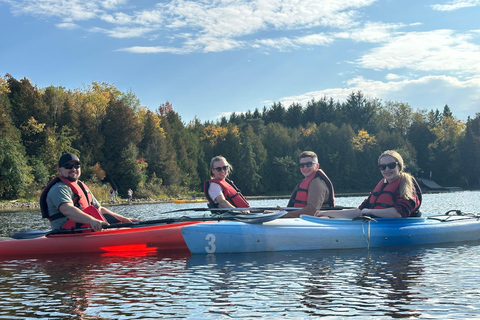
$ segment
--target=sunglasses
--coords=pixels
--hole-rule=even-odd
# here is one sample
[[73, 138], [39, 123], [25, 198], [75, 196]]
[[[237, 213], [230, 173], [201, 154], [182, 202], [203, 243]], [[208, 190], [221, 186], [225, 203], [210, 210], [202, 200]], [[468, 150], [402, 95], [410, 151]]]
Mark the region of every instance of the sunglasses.
[[310, 166], [311, 168], [313, 164], [316, 164], [316, 162], [310, 161], [309, 162], [299, 163], [300, 168], [304, 168], [305, 166], [309, 168]]
[[66, 169], [71, 169], [73, 168], [78, 169], [82, 166], [79, 164], [67, 164], [63, 166]]
[[227, 171], [229, 167], [227, 166], [222, 166], [224, 167], [220, 167], [212, 168], [218, 172], [221, 172], [222, 170]]
[[378, 167], [381, 171], [387, 170], [386, 169], [388, 166], [388, 169], [392, 169], [396, 168], [396, 167], [398, 163], [399, 162], [391, 162], [387, 164], [379, 164]]

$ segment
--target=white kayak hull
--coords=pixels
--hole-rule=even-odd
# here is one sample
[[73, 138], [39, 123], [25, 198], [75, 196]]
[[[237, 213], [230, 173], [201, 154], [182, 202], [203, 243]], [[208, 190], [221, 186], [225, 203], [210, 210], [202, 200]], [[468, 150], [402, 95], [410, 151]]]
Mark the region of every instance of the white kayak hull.
[[279, 219], [261, 224], [254, 225], [241, 222], [231, 221], [185, 226], [180, 230], [189, 249], [192, 253], [218, 253], [307, 250], [347, 249], [393, 246], [400, 246], [445, 243], [480, 240], [480, 221], [476, 217], [438, 216], [438, 218], [376, 219], [376, 221], [367, 222], [360, 220], [353, 221], [348, 219], [326, 219], [308, 216], [297, 218]]

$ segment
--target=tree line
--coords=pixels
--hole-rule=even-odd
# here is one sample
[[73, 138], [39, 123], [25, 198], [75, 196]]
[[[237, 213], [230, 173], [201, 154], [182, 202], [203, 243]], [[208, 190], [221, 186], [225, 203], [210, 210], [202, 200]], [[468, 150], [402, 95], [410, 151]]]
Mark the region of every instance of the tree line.
[[213, 156], [224, 155], [234, 168], [231, 177], [245, 195], [288, 195], [302, 176], [298, 167], [298, 156], [302, 150], [312, 150], [318, 154], [320, 165], [331, 179], [337, 192], [369, 191], [381, 177], [377, 168], [377, 157], [386, 149], [396, 149], [404, 158], [407, 171], [418, 177], [431, 178], [442, 185], [472, 188], [480, 186], [480, 113], [464, 122], [456, 118], [446, 104], [442, 110], [412, 110], [408, 103], [370, 98], [360, 92], [353, 92], [342, 102], [326, 97], [308, 102], [306, 106], [294, 103], [287, 107], [279, 103], [266, 107], [203, 123], [196, 118], [185, 124], [169, 102], [163, 103], [154, 111], [142, 106], [134, 92], [122, 92], [111, 84], [98, 82], [73, 90], [53, 86], [38, 88], [27, 78], [18, 80], [7, 74], [0, 81], [0, 199], [11, 199], [37, 197], [40, 191], [56, 173], [57, 160], [63, 152], [75, 152], [82, 160], [82, 180], [100, 184], [107, 184], [124, 196], [131, 187], [138, 197], [176, 196], [189, 191], [202, 192], [203, 182], [209, 178], [208, 165]]

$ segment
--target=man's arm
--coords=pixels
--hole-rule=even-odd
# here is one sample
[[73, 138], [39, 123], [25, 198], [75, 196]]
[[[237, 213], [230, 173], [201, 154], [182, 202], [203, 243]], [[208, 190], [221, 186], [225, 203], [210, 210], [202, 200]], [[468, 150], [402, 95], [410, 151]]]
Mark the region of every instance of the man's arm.
[[102, 225], [108, 225], [108, 223], [97, 219], [83, 212], [71, 203], [66, 202], [59, 205], [59, 211], [67, 217], [68, 219], [78, 223], [87, 224], [91, 226], [94, 231], [98, 231], [102, 230]]
[[119, 220], [119, 222], [123, 223], [127, 223], [136, 221], [140, 221], [139, 220], [125, 217], [110, 210], [104, 207], [100, 207], [100, 209], [99, 209], [101, 214], [108, 214], [114, 217]]

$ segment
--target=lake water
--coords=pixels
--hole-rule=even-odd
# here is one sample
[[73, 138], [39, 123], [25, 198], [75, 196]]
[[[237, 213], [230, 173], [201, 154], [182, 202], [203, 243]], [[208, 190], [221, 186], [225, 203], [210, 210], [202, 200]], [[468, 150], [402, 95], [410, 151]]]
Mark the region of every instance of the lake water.
[[[390, 319], [395, 318], [418, 319], [480, 319], [480, 242], [453, 245], [333, 251], [200, 255], [112, 255], [106, 254], [62, 255], [28, 258], [0, 258], [0, 319], [258, 319], [302, 319], [313, 318], [336, 319]], [[460, 209], [465, 212], [480, 213], [480, 191], [461, 192], [424, 195], [423, 210], [424, 215], [443, 213], [450, 209]], [[45, 229], [49, 225], [40, 219], [39, 211], [1, 213], [0, 237], [21, 229]], [[205, 204], [152, 204], [111, 207], [116, 212], [145, 220], [174, 216], [160, 213], [181, 208], [201, 207]], [[257, 207], [286, 205], [287, 200], [251, 200], [251, 205]], [[357, 206], [364, 197], [343, 197], [336, 200], [338, 205]]]

